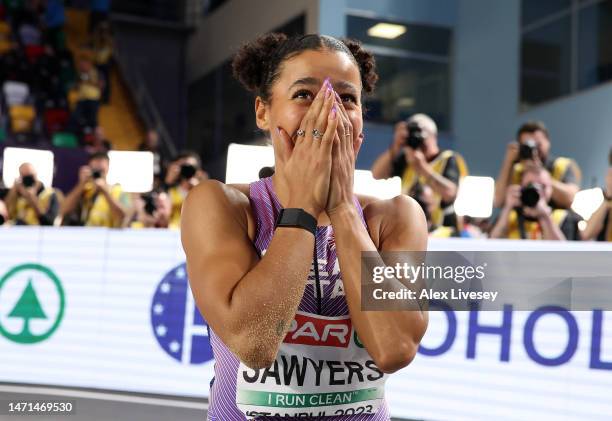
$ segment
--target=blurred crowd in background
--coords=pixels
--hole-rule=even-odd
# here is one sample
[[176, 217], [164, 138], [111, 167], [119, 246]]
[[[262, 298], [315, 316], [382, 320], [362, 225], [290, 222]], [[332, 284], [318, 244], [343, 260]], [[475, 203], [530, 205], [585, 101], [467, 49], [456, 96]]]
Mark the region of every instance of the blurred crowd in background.
[[[0, 81], [2, 85], [0, 112], [0, 138], [10, 136], [22, 145], [40, 147], [45, 145], [79, 147], [89, 154], [88, 164], [79, 167], [77, 184], [66, 194], [39, 181], [36, 166], [24, 162], [19, 168], [19, 176], [10, 189], [4, 189], [0, 197], [0, 223], [6, 225], [57, 225], [147, 228], [179, 228], [181, 206], [189, 190], [208, 177], [196, 152], [182, 151], [174, 156], [166, 156], [160, 147], [159, 135], [154, 129], [148, 130], [138, 149], [154, 155], [154, 176], [153, 191], [143, 194], [126, 193], [119, 184], [108, 184], [109, 151], [113, 149], [113, 140], [107, 138], [97, 119], [101, 104], [107, 103], [111, 96], [110, 74], [113, 64], [113, 38], [108, 19], [108, 1], [94, 2], [90, 14], [88, 42], [76, 49], [68, 47], [64, 30], [66, 4], [60, 0], [4, 0], [0, 5]], [[432, 237], [449, 237], [612, 241], [612, 149], [610, 154], [603, 201], [587, 222], [570, 208], [581, 185], [581, 171], [573, 158], [554, 155], [554, 144], [543, 122], [529, 121], [518, 128], [515, 140], [509, 143], [496, 180], [493, 204], [496, 210], [490, 218], [476, 218], [456, 215], [454, 207], [461, 179], [469, 174], [469, 158], [457, 151], [440, 149], [436, 121], [424, 114], [416, 114], [397, 124], [389, 148], [378, 157], [371, 168], [374, 178], [401, 177], [402, 193], [412, 196], [424, 210]], [[272, 171], [264, 171], [261, 176], [270, 176]]]
[[19, 167], [19, 177], [10, 189], [4, 189], [0, 197], [0, 223], [7, 225], [76, 225], [114, 227], [141, 227], [178, 228], [182, 202], [189, 189], [209, 176], [201, 168], [200, 158], [196, 152], [183, 151], [172, 157], [163, 155], [156, 130], [149, 130], [137, 149], [152, 152], [154, 156], [154, 189], [145, 195], [125, 193], [119, 185], [108, 185], [106, 180], [109, 169], [109, 151], [113, 149], [113, 141], [106, 138], [103, 127], [97, 123], [101, 104], [108, 103], [111, 95], [110, 71], [113, 64], [113, 40], [108, 19], [109, 1], [91, 1], [89, 16], [89, 40], [84, 44], [69, 49], [65, 28], [65, 8], [71, 4], [62, 0], [5, 0], [0, 3], [0, 82], [2, 86], [0, 113], [0, 141], [9, 136], [18, 146], [44, 148], [49, 147], [80, 147], [89, 154], [88, 163], [80, 167], [76, 186], [65, 195], [60, 190], [42, 184], [33, 165], [26, 162]]
[[4, 139], [8, 134], [24, 144], [66, 146], [81, 145], [91, 152], [109, 150], [111, 143], [105, 138], [103, 129], [98, 126], [98, 111], [101, 103], [107, 103], [110, 95], [109, 73], [113, 52], [113, 42], [109, 23], [103, 13], [91, 12], [88, 43], [78, 47], [77, 55], [68, 47], [65, 30], [65, 8], [63, 0], [5, 0], [0, 6], [0, 56], [2, 88], [2, 122], [0, 134]]
[[402, 191], [416, 199], [425, 212], [429, 225], [430, 235], [434, 237], [479, 237], [540, 240], [589, 240], [612, 241], [612, 147], [608, 156], [609, 167], [605, 178], [607, 184], [601, 187], [605, 199], [586, 222], [571, 208], [581, 184], [581, 170], [573, 158], [555, 155], [552, 141], [544, 123], [540, 121], [528, 121], [519, 127], [514, 141], [508, 143], [495, 184], [493, 203], [495, 211], [490, 218], [459, 217], [455, 212], [453, 205], [456, 199], [460, 180], [468, 174], [468, 166], [460, 153], [450, 150], [442, 150], [438, 147], [436, 123], [427, 115], [418, 114], [396, 125], [394, 138], [388, 150], [381, 154], [373, 164], [372, 171], [376, 179], [398, 176], [402, 178]]

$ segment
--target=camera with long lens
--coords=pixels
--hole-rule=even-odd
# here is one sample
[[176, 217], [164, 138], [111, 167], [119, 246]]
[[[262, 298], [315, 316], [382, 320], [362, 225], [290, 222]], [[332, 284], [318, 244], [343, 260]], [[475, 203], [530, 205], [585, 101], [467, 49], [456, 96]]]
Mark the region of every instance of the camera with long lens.
[[153, 215], [156, 210], [157, 210], [156, 199], [156, 193], [152, 192], [150, 193], [142, 194], [141, 196], [144, 201], [144, 208], [145, 212], [149, 215]]
[[195, 176], [197, 170], [195, 166], [190, 164], [182, 164], [180, 167], [180, 178], [183, 179], [188, 180]]
[[22, 183], [24, 187], [29, 188], [35, 185], [35, 179], [33, 175], [27, 175], [22, 177]]
[[530, 183], [521, 188], [521, 193], [520, 195], [522, 206], [532, 208], [536, 206], [540, 199], [540, 194], [536, 184]]
[[407, 146], [413, 149], [417, 149], [422, 148], [424, 143], [425, 137], [422, 129], [417, 122], [409, 122], [408, 125], [408, 135], [405, 142], [406, 146]]
[[532, 139], [528, 139], [519, 145], [519, 160], [531, 160], [535, 159], [538, 155], [537, 143]]

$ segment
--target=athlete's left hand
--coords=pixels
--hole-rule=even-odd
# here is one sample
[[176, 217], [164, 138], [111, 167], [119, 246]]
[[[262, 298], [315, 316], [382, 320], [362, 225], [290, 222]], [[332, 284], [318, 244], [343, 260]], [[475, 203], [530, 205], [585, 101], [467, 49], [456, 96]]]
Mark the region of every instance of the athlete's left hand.
[[329, 216], [344, 208], [354, 206], [353, 201], [353, 191], [356, 151], [358, 151], [362, 142], [361, 137], [354, 134], [354, 129], [347, 112], [338, 94], [334, 92], [336, 99], [335, 105], [339, 119], [333, 146], [332, 151], [332, 164], [328, 199], [326, 207], [326, 211]]

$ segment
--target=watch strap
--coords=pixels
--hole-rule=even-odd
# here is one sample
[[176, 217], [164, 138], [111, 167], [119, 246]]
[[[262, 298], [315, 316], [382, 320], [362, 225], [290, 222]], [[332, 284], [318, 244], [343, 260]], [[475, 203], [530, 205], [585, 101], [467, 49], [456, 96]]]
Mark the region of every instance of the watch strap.
[[315, 217], [310, 214], [303, 209], [299, 208], [285, 208], [280, 210], [275, 227], [295, 227], [304, 229], [310, 232], [315, 236], [316, 236], [317, 221]]

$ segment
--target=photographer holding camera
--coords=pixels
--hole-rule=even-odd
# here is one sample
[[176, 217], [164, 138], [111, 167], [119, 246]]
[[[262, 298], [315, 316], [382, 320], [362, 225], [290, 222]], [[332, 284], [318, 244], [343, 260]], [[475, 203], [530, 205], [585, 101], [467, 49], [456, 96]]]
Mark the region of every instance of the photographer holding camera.
[[582, 233], [582, 238], [585, 240], [608, 241], [612, 241], [612, 148], [611, 148], [608, 156], [609, 164], [605, 180], [606, 183], [603, 189], [604, 200], [595, 212], [591, 216], [588, 221], [585, 229]]
[[34, 167], [31, 163], [24, 163], [19, 166], [19, 178], [16, 179], [6, 198], [6, 203], [8, 211], [8, 217], [11, 222], [16, 225], [53, 225], [58, 215], [60, 204], [60, 194], [54, 189], [49, 187], [45, 187], [42, 182], [38, 180], [37, 173]]
[[64, 224], [106, 227], [122, 227], [129, 207], [129, 198], [119, 184], [109, 185], [106, 180], [109, 168], [109, 158], [106, 152], [98, 152], [91, 155], [86, 166], [82, 166], [79, 171], [79, 181], [66, 198], [61, 212], [64, 217]]
[[552, 177], [552, 196], [549, 204], [554, 208], [569, 209], [575, 196], [579, 189], [581, 174], [580, 169], [574, 160], [566, 157], [554, 157], [550, 152], [551, 144], [548, 131], [544, 124], [539, 121], [530, 121], [525, 123], [519, 128], [516, 141], [510, 142], [507, 147], [506, 154], [495, 185], [494, 207], [503, 207], [508, 185], [520, 183], [521, 174], [525, 166], [531, 163], [538, 163], [544, 166]]
[[130, 225], [131, 228], [166, 228], [179, 229], [179, 225], [171, 223], [171, 204], [169, 196], [164, 190], [155, 190], [138, 196], [135, 200], [135, 219]]
[[169, 165], [166, 173], [165, 182], [172, 206], [172, 212], [170, 221], [171, 225], [180, 225], [180, 218], [182, 206], [184, 200], [190, 190], [201, 182], [209, 178], [207, 173], [202, 169], [200, 157], [196, 152], [190, 151], [181, 151]]
[[414, 190], [415, 184], [427, 185], [433, 190], [433, 209], [429, 216], [430, 223], [435, 226], [456, 226], [456, 217], [453, 206], [457, 193], [459, 180], [468, 174], [468, 169], [462, 156], [456, 152], [449, 150], [440, 151], [437, 141], [437, 127], [434, 121], [428, 116], [424, 114], [415, 114], [406, 121], [397, 123], [395, 129], [394, 139], [391, 147], [377, 158], [373, 165], [371, 170], [375, 179], [382, 179], [399, 175], [402, 179], [402, 193], [407, 194]]
[[539, 164], [533, 163], [525, 166], [522, 171], [520, 185], [512, 184], [507, 188], [504, 206], [490, 233], [490, 238], [527, 239], [538, 240], [580, 240], [578, 225], [580, 217], [571, 210], [559, 209], [552, 209], [548, 204], [552, 196], [553, 189], [551, 176], [546, 169]]

